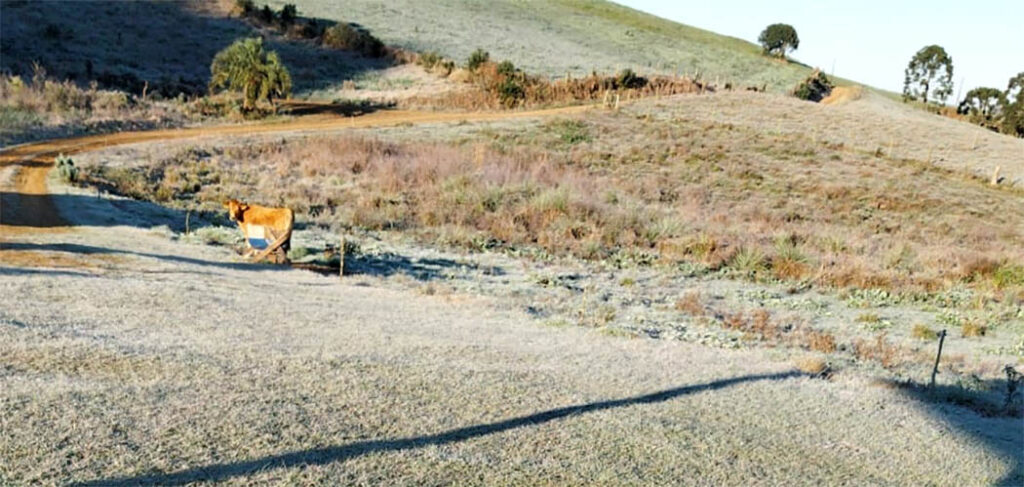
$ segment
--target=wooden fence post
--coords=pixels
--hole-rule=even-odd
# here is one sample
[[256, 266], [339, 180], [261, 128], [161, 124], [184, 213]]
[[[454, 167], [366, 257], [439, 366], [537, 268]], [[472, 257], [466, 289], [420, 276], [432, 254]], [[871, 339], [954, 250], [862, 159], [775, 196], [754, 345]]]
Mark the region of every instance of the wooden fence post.
[[339, 256], [339, 278], [344, 276], [345, 261], [346, 247], [346, 240], [344, 235], [341, 235], [340, 239]]
[[935, 388], [936, 377], [940, 360], [944, 340], [946, 336], [946, 331], [944, 328], [939, 334], [939, 338], [940, 340], [937, 354], [931, 377], [930, 389], [933, 393]]

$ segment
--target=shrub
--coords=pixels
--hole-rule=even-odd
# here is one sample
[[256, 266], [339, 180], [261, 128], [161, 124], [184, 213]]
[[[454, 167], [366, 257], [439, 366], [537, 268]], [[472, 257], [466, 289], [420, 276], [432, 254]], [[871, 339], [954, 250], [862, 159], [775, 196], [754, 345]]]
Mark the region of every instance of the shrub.
[[490, 57], [488, 52], [479, 48], [472, 52], [467, 61], [466, 67], [470, 71], [476, 71], [480, 66], [489, 61]]
[[60, 179], [66, 183], [75, 183], [78, 179], [78, 169], [71, 158], [61, 153], [56, 159], [56, 165]]
[[429, 70], [442, 61], [441, 55], [435, 51], [429, 51], [421, 54], [418, 59], [416, 63]]
[[273, 12], [268, 5], [264, 5], [264, 7], [259, 11], [258, 18], [261, 22], [268, 24], [273, 22], [275, 16]]
[[799, 44], [799, 38], [794, 28], [790, 25], [786, 24], [776, 23], [768, 26], [759, 36], [758, 41], [762, 45], [764, 53], [783, 57], [789, 52], [798, 48]]
[[282, 8], [280, 14], [280, 22], [282, 26], [288, 26], [292, 25], [295, 21], [297, 17], [297, 7], [293, 4], [285, 4]]
[[616, 75], [615, 82], [615, 87], [618, 89], [634, 89], [641, 88], [646, 85], [646, 79], [637, 75], [632, 69], [627, 68], [621, 71]]
[[511, 76], [515, 74], [516, 70], [514, 65], [511, 61], [505, 60], [507, 61], [503, 61], [497, 65], [497, 73], [501, 75], [507, 76]]
[[322, 43], [326, 46], [334, 48], [355, 51], [369, 57], [381, 57], [384, 53], [384, 44], [364, 29], [358, 28], [346, 23], [338, 23], [325, 30], [322, 39]]
[[809, 77], [797, 85], [793, 92], [794, 96], [800, 99], [815, 102], [819, 102], [830, 94], [833, 88], [833, 84], [829, 78], [817, 68]]
[[225, 89], [243, 94], [243, 111], [253, 110], [258, 102], [265, 101], [273, 103], [273, 99], [287, 97], [291, 91], [291, 77], [275, 51], [265, 52], [261, 38], [250, 38], [236, 41], [216, 55], [211, 66], [211, 74], [210, 89], [211, 93], [219, 89]]
[[508, 78], [499, 85], [498, 92], [499, 98], [502, 104], [506, 107], [511, 107], [516, 105], [525, 95], [525, 91], [519, 81], [513, 78]]

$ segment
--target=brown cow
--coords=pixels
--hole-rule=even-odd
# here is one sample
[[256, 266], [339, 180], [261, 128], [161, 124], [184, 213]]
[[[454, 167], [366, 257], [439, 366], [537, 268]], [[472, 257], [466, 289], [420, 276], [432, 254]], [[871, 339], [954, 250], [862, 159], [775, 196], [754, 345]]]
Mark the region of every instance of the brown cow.
[[287, 260], [287, 253], [290, 248], [290, 242], [294, 221], [294, 215], [292, 210], [287, 208], [272, 208], [255, 205], [251, 205], [232, 199], [225, 202], [224, 206], [228, 209], [229, 218], [238, 224], [245, 237], [246, 245], [249, 249], [245, 255], [249, 256], [266, 249], [282, 238], [283, 242], [273, 251], [277, 262], [283, 262]]

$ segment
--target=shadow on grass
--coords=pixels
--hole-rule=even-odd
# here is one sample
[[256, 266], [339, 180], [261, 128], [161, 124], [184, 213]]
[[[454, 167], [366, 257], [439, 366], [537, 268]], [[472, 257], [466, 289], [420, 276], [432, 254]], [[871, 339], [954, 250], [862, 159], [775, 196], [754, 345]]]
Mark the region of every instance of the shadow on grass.
[[347, 117], [355, 117], [369, 114], [384, 109], [394, 108], [395, 103], [384, 103], [366, 100], [343, 100], [327, 103], [292, 100], [282, 104], [280, 112], [296, 116], [315, 115], [331, 115]]
[[[449, 270], [462, 268], [477, 269], [478, 265], [471, 263], [462, 263], [454, 260], [441, 258], [419, 258], [415, 259], [392, 253], [382, 253], [378, 254], [350, 254], [345, 256], [345, 276], [365, 275], [379, 277], [388, 277], [396, 275], [404, 275], [419, 281], [427, 281], [441, 279], [448, 279], [450, 275]], [[340, 271], [336, 255], [328, 262], [293, 262], [292, 267], [311, 271], [326, 275], [337, 275]], [[500, 275], [504, 272], [499, 268], [490, 268], [486, 271], [496, 275]]]
[[[211, 64], [215, 54], [239, 38], [259, 36], [266, 37], [267, 48], [276, 51], [291, 73], [296, 92], [304, 92], [334, 86], [365, 73], [384, 69], [394, 64], [386, 58], [368, 58], [349, 51], [325, 48], [310, 40], [286, 36], [233, 16], [225, 16], [200, 2], [126, 2], [118, 0], [95, 0], [75, 3], [73, 17], [89, 21], [68, 24], [69, 11], [65, 2], [4, 2], [4, 15], [0, 16], [0, 31], [4, 32], [4, 55], [0, 57], [0, 69], [30, 79], [33, 73], [33, 63], [38, 62], [52, 78], [73, 80], [84, 86], [95, 80], [103, 87], [112, 87], [138, 94], [146, 92], [167, 97], [204, 94], [207, 90]], [[313, 22], [322, 26], [335, 24], [332, 20], [304, 17], [299, 10], [300, 22]]]
[[96, 275], [86, 272], [45, 269], [5, 267], [0, 266], [0, 276], [17, 276], [40, 275], [60, 277], [83, 277], [90, 278], [97, 277]]
[[971, 391], [957, 385], [937, 385], [933, 392], [927, 386], [911, 383], [889, 382], [890, 385], [917, 402], [925, 413], [984, 445], [986, 449], [1003, 457], [1011, 469], [992, 485], [1007, 486], [1024, 486], [1024, 422], [1021, 415], [1020, 397], [1011, 398], [1011, 402], [1007, 404], [999, 391], [1006, 390], [1007, 380], [992, 380], [981, 386], [990, 392]]
[[5, 242], [0, 244], [0, 248], [12, 250], [44, 251], [65, 252], [84, 255], [97, 254], [121, 254], [147, 258], [151, 258], [175, 263], [192, 265], [207, 266], [235, 270], [261, 271], [270, 270], [285, 270], [289, 267], [265, 264], [220, 262], [210, 261], [181, 256], [115, 249], [68, 243], [60, 243], [42, 244], [19, 242]]
[[[0, 192], [0, 223], [14, 227], [47, 228], [70, 226], [94, 226], [98, 227], [121, 226], [131, 226], [145, 228], [164, 226], [176, 231], [184, 231], [185, 213], [153, 203], [125, 198], [102, 198], [77, 194], [29, 194], [13, 192]], [[75, 209], [73, 221], [68, 221], [60, 216], [60, 209]], [[194, 213], [191, 218], [193, 227], [204, 226], [204, 221]]]
[[743, 376], [706, 383], [679, 387], [643, 395], [558, 408], [487, 424], [475, 425], [429, 435], [389, 440], [373, 440], [291, 452], [245, 461], [207, 465], [170, 473], [157, 473], [128, 477], [101, 479], [73, 484], [79, 486], [95, 486], [155, 484], [160, 485], [181, 485], [200, 481], [218, 482], [261, 471], [299, 466], [318, 465], [347, 460], [372, 453], [401, 451], [456, 443], [483, 436], [500, 433], [518, 428], [538, 425], [577, 415], [636, 405], [660, 403], [685, 395], [716, 390], [744, 383], [768, 380], [781, 380], [803, 376], [798, 372], [792, 372]]

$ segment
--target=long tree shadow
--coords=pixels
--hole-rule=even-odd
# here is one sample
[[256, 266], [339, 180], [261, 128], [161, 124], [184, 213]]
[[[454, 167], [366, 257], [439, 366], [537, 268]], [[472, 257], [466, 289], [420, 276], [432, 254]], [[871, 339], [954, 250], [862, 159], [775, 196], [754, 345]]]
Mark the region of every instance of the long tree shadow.
[[[1010, 470], [992, 485], [1005, 486], [1024, 486], [1024, 425], [1020, 413], [1020, 398], [1010, 398], [1013, 402], [1004, 407], [1000, 402], [955, 385], [938, 385], [934, 391], [920, 385], [894, 383], [905, 396], [916, 401], [926, 414], [954, 428], [964, 435], [975, 439], [989, 450], [1004, 458], [1010, 466]], [[996, 380], [991, 382], [987, 388], [997, 390], [1006, 388], [1006, 380]]]
[[175, 255], [162, 254], [116, 249], [69, 243], [55, 243], [43, 244], [20, 242], [1, 242], [0, 249], [11, 250], [65, 252], [85, 255], [96, 254], [121, 254], [167, 261], [180, 264], [184, 264], [214, 267], [233, 270], [261, 271], [270, 270], [287, 270], [289, 267], [264, 264], [220, 262], [199, 259]]
[[[133, 226], [143, 228], [150, 228], [164, 226], [176, 231], [184, 231], [185, 221], [185, 212], [165, 207], [154, 203], [124, 198], [106, 198], [76, 194], [29, 194], [0, 191], [0, 223], [15, 227], [48, 228], [68, 226], [94, 226], [98, 227], [119, 226]], [[191, 225], [195, 228], [207, 223], [203, 218], [193, 214]], [[74, 209], [73, 219], [63, 218], [58, 215], [64, 209]]]
[[[65, 2], [5, 2], [0, 20], [0, 31], [4, 32], [0, 70], [30, 78], [34, 73], [34, 62], [43, 66], [52, 78], [74, 80], [84, 85], [97, 80], [101, 86], [123, 89], [138, 94], [147, 91], [169, 97], [182, 93], [192, 95], [205, 93], [210, 74], [210, 65], [216, 53], [241, 37], [266, 36], [268, 48], [276, 51], [290, 71], [296, 92], [304, 92], [336, 85], [365, 73], [383, 69], [393, 65], [392, 61], [382, 58], [368, 58], [349, 51], [325, 48], [310, 40], [290, 37], [253, 25], [241, 18], [224, 16], [220, 9], [198, 2], [125, 2], [118, 0], [95, 0], [74, 3], [74, 16], [89, 21], [67, 24], [68, 6]], [[299, 21], [325, 26], [336, 22], [330, 20], [300, 17]]]
[[157, 473], [128, 477], [101, 479], [73, 484], [79, 486], [144, 485], [180, 485], [201, 481], [218, 482], [260, 471], [298, 466], [321, 465], [350, 459], [377, 452], [393, 452], [462, 442], [470, 439], [503, 432], [518, 428], [543, 424], [571, 416], [636, 405], [659, 403], [690, 394], [721, 389], [743, 383], [770, 380], [774, 381], [803, 376], [800, 372], [793, 371], [784, 373], [751, 375], [720, 380], [708, 383], [684, 386], [633, 397], [562, 407], [492, 423], [470, 426], [429, 435], [389, 440], [374, 440], [284, 453], [246, 461], [208, 465], [170, 473]]

